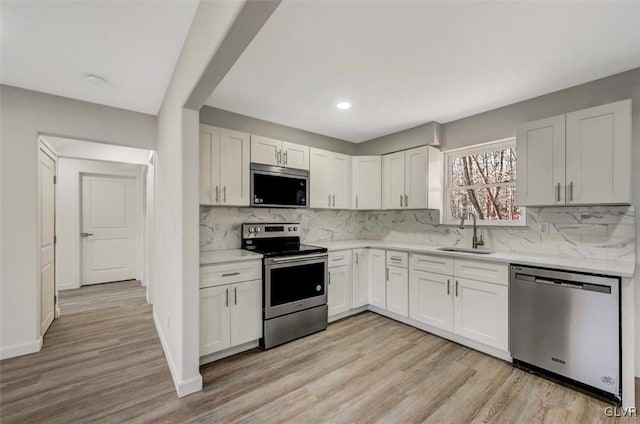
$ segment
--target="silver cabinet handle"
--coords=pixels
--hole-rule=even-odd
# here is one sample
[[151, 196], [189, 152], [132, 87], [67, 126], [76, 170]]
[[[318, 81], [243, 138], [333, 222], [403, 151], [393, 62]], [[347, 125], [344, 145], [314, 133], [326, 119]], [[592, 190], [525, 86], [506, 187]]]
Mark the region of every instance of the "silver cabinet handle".
[[450, 281], [451, 280], [447, 279], [447, 294], [449, 297], [450, 293]]
[[234, 304], [237, 305], [237, 287], [234, 287]]
[[226, 186], [224, 186], [223, 189], [223, 203], [226, 203]]
[[455, 287], [455, 296], [458, 297], [458, 295], [459, 283], [457, 279], [455, 283], [456, 284]]
[[282, 152], [283, 151], [279, 150], [277, 152], [277, 158], [278, 164], [282, 164]]
[[328, 206], [331, 207], [331, 194], [329, 194], [328, 197]]
[[404, 196], [405, 201], [405, 205], [403, 206], [408, 207], [408, 196], [406, 193]]
[[389, 278], [389, 269], [387, 266], [386, 271], [386, 279], [388, 282]]
[[225, 291], [226, 292], [226, 296], [225, 305], [227, 308], [229, 305], [229, 290], [227, 287]]
[[328, 284], [331, 285], [331, 272], [329, 269], [328, 274]]
[[358, 197], [356, 194], [355, 201], [355, 206], [357, 210], [358, 207]]
[[277, 148], [275, 150], [275, 156], [276, 164], [280, 163], [279, 162], [279, 152]]
[[333, 207], [335, 207], [335, 193], [333, 196]]
[[560, 189], [561, 185], [559, 181], [556, 186], [556, 198], [557, 202], [560, 202]]
[[400, 207], [403, 207], [403, 196], [404, 195], [400, 194]]
[[216, 185], [215, 190], [215, 202], [218, 203], [219, 201], [219, 187], [220, 186]]
[[574, 198], [573, 193], [574, 184], [572, 180], [569, 185], [570, 195], [570, 201], [574, 201], [573, 196]]
[[222, 276], [223, 277], [233, 276], [238, 275], [241, 273], [239, 272], [233, 272], [229, 273], [223, 273]]
[[355, 255], [355, 264], [358, 265], [359, 263], [359, 253], [356, 252]]
[[284, 153], [284, 165], [287, 165], [288, 159], [288, 153], [286, 150]]
[[83, 232], [82, 234], [81, 232], [81, 237], [85, 238], [91, 236], [95, 235], [92, 233]]
[[401, 261], [401, 258], [395, 257], [390, 257], [390, 260], [395, 261]]

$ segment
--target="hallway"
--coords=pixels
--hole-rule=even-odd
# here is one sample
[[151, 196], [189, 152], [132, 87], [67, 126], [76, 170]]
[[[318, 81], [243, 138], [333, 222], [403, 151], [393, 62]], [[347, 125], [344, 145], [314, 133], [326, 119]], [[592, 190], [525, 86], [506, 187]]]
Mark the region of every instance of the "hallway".
[[151, 403], [144, 408], [151, 408], [175, 400], [175, 390], [152, 319], [152, 307], [145, 302], [145, 288], [137, 281], [122, 282], [96, 285], [60, 292], [61, 316], [55, 320], [45, 337], [43, 349], [38, 353], [0, 361], [0, 420], [3, 424], [33, 422], [47, 423], [112, 422], [114, 414], [134, 405], [138, 408], [147, 401]]

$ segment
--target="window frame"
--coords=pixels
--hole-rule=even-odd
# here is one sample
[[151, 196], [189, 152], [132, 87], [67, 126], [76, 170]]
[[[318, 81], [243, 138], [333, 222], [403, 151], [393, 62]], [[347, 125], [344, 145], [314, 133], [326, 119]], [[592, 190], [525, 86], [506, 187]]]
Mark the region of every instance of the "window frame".
[[[516, 148], [516, 137], [509, 137], [509, 138], [478, 144], [462, 148], [454, 149], [443, 152], [445, 168], [443, 197], [444, 207], [444, 216], [443, 223], [446, 225], [459, 225], [459, 221], [451, 219], [450, 200], [450, 194], [452, 190], [468, 189], [483, 188], [490, 188], [500, 186], [508, 186], [517, 187], [516, 181], [498, 183], [463, 186], [452, 186], [452, 163], [453, 159], [465, 156], [480, 154], [489, 151], [495, 151], [510, 148]], [[501, 227], [505, 226], [512, 227], [522, 227], [526, 226], [526, 207], [520, 207], [520, 219], [516, 221], [508, 220], [477, 220], [477, 225], [488, 227], [494, 226]]]

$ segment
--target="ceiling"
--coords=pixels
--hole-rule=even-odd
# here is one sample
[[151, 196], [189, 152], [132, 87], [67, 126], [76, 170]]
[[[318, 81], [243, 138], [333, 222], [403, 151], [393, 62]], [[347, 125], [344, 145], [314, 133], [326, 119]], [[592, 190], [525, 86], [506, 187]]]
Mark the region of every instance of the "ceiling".
[[[640, 2], [360, 2], [297, 2], [285, 0], [273, 14], [206, 103], [210, 106], [354, 142], [360, 142], [432, 121], [447, 122], [627, 70], [640, 66]], [[354, 105], [347, 111], [338, 110], [334, 105], [344, 99]]]
[[[2, 1], [2, 24], [0, 81], [4, 84], [130, 110], [152, 114], [157, 114], [196, 10], [199, 0], [139, 1]], [[82, 77], [86, 73], [93, 73], [106, 78], [107, 84], [92, 85]]]
[[85, 159], [148, 165], [151, 150], [148, 150], [128, 147], [124, 146], [118, 146], [101, 143], [51, 136], [48, 135], [43, 137], [53, 148], [58, 157]]

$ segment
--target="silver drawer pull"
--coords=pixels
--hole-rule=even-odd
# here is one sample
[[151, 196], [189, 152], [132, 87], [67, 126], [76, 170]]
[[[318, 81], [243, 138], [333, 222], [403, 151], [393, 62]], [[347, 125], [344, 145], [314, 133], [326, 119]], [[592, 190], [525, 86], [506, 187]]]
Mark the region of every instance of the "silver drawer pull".
[[390, 260], [395, 261], [400, 261], [403, 259], [395, 257], [390, 257]]
[[226, 277], [238, 275], [241, 273], [239, 272], [233, 272], [229, 273], [224, 273], [223, 272], [222, 277]]

